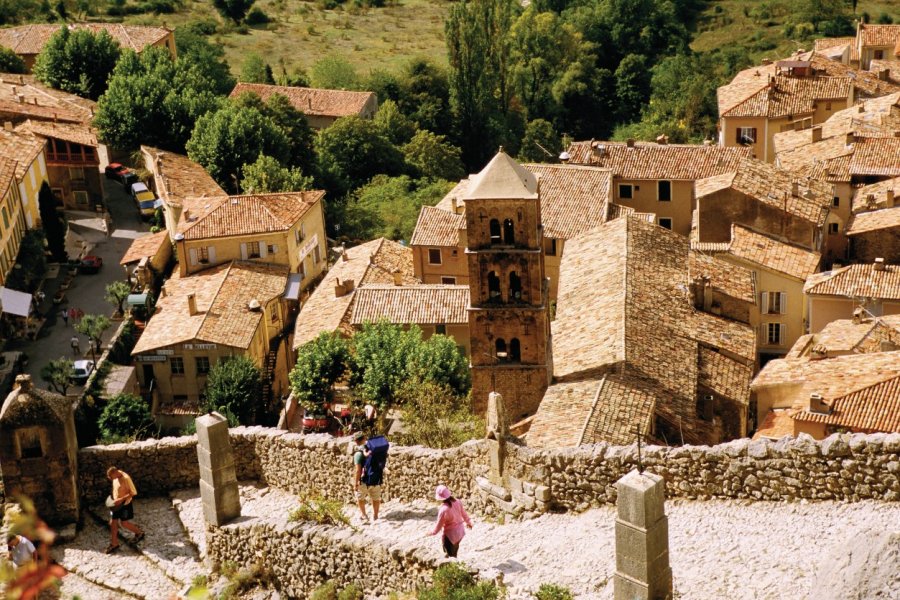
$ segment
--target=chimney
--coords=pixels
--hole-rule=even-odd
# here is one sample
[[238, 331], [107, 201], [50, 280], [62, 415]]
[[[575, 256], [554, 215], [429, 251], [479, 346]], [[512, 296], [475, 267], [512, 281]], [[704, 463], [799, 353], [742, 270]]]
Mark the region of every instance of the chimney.
[[853, 144], [856, 140], [856, 136], [854, 132], [848, 132], [846, 135], [846, 144], [848, 145]]
[[17, 96], [17, 100], [20, 104], [24, 103], [24, 98], [25, 98], [23, 94], [18, 94]]
[[812, 142], [818, 142], [822, 140], [822, 126], [817, 126], [812, 128]]
[[864, 104], [859, 104], [857, 109], [860, 114], [864, 113], [866, 109], [865, 108]]
[[879, 70], [877, 74], [879, 80], [884, 81], [888, 81], [890, 73], [890, 69], [884, 68], [880, 70]]
[[402, 284], [402, 276], [403, 274], [401, 270], [397, 269], [392, 272], [394, 286], [401, 286]]
[[818, 393], [811, 393], [809, 399], [808, 412], [822, 414], [831, 414], [831, 407], [825, 403], [822, 395]]
[[895, 191], [892, 189], [886, 191], [886, 207], [891, 208], [895, 206]]
[[348, 279], [344, 281], [344, 283], [345, 293], [349, 293], [353, 291], [355, 288], [354, 280]]
[[852, 322], [855, 324], [859, 324], [863, 322], [864, 318], [864, 310], [862, 306], [855, 308], [852, 314]]
[[370, 254], [368, 257], [368, 261], [369, 265], [374, 265], [375, 263], [375, 261], [374, 254]]
[[451, 197], [451, 203], [452, 211], [454, 214], [458, 214], [458, 208], [457, 201], [456, 197]]
[[198, 313], [195, 294], [192, 293], [187, 295], [187, 300], [189, 313], [192, 317]]
[[8, 121], [4, 122], [4, 129], [7, 131], [13, 131], [13, 126], [12, 122]]
[[345, 262], [350, 260], [347, 252], [345, 248], [343, 246], [341, 249], [341, 260]]
[[791, 192], [792, 196], [796, 197], [800, 197], [799, 188], [799, 182], [795, 181], [793, 181], [791, 185]]
[[338, 277], [335, 282], [335, 298], [340, 298], [346, 295], [346, 290], [344, 285]]
[[666, 145], [668, 140], [668, 137], [664, 134], [660, 134], [662, 135], [657, 136], [656, 139], [657, 144], [662, 145]]
[[875, 258], [873, 267], [874, 271], [885, 271], [885, 260], [882, 256], [877, 258]]
[[827, 358], [827, 353], [828, 351], [826, 346], [822, 344], [817, 344], [810, 350], [810, 360], [819, 360]]
[[30, 392], [32, 388], [32, 382], [31, 375], [22, 373], [16, 376], [15, 382], [17, 388], [24, 392]]
[[626, 140], [626, 144], [628, 148], [634, 148], [635, 144], [635, 140], [633, 138], [629, 138]]
[[167, 291], [165, 285], [163, 285], [160, 289], [160, 298], [165, 298], [167, 295]]

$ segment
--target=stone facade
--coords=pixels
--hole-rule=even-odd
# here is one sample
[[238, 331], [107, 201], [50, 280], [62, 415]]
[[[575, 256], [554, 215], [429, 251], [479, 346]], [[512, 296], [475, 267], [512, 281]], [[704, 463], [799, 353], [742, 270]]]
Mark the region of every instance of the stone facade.
[[851, 236], [851, 257], [858, 262], [871, 263], [877, 258], [884, 258], [886, 263], [891, 264], [900, 263], [900, 227], [880, 229], [857, 234]]

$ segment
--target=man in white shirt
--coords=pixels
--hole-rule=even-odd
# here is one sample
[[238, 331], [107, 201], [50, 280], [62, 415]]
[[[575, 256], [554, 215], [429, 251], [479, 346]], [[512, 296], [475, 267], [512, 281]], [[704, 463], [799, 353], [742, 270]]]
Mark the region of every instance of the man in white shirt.
[[10, 559], [16, 567], [20, 567], [28, 563], [37, 559], [37, 555], [35, 547], [28, 539], [22, 536], [10, 534], [7, 541], [9, 556]]

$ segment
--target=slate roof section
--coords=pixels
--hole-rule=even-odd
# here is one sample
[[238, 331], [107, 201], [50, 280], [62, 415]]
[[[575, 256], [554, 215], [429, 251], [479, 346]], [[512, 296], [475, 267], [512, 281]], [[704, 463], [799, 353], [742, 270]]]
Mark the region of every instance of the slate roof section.
[[846, 297], [851, 298], [862, 297], [892, 300], [900, 300], [900, 265], [886, 265], [882, 271], [875, 270], [874, 264], [853, 264], [838, 269], [815, 275], [809, 278], [804, 286], [804, 293], [812, 295], [824, 295]]
[[137, 262], [144, 258], [152, 258], [157, 254], [161, 246], [170, 242], [167, 232], [164, 230], [159, 232], [144, 235], [133, 240], [127, 251], [120, 260], [120, 265], [126, 265], [130, 263]]
[[811, 251], [776, 240], [739, 225], [732, 223], [731, 241], [728, 247], [728, 252], [738, 258], [803, 281], [816, 272], [821, 260], [820, 253]]
[[[351, 324], [352, 308], [360, 288], [367, 284], [394, 284], [394, 272], [400, 270], [402, 285], [414, 285], [422, 283], [414, 277], [412, 252], [410, 248], [384, 238], [380, 238], [345, 250], [346, 260], [339, 258], [327, 273], [314, 292], [302, 307], [295, 324], [294, 335], [294, 349], [314, 339], [322, 332], [334, 332], [349, 333], [352, 329]], [[348, 293], [338, 296], [335, 289], [339, 280], [342, 285], [352, 281], [353, 287]]]
[[716, 145], [661, 144], [648, 142], [635, 142], [631, 148], [628, 143], [592, 140], [572, 143], [567, 151], [570, 155], [570, 164], [581, 164], [612, 170], [613, 176], [623, 179], [697, 180], [735, 170], [742, 159], [751, 158], [750, 148], [728, 148]]
[[360, 325], [366, 322], [374, 322], [384, 319], [396, 324], [418, 324], [427, 325], [438, 324], [467, 325], [470, 300], [469, 286], [457, 285], [428, 284], [399, 286], [383, 284], [367, 284], [357, 289], [350, 320], [351, 325]]
[[[129, 49], [139, 53], [149, 46], [156, 44], [171, 34], [172, 30], [162, 27], [127, 25], [116, 23], [74, 23], [65, 25], [71, 30], [88, 30], [96, 35], [103, 31], [109, 34], [122, 48]], [[10, 48], [15, 53], [21, 55], [30, 55], [39, 54], [50, 39], [64, 25], [38, 24], [0, 29], [0, 45]]]
[[314, 206], [324, 198], [324, 191], [310, 191], [232, 196], [202, 216], [186, 225], [183, 231], [186, 240], [193, 240], [272, 233], [289, 230]]
[[833, 399], [826, 398], [825, 401], [831, 405], [831, 413], [825, 414], [801, 410], [793, 411], [792, 418], [797, 421], [817, 423], [874, 432], [900, 432], [900, 375], [891, 378]]
[[466, 227], [464, 216], [435, 207], [422, 206], [410, 243], [411, 246], [428, 246], [457, 247], [459, 242], [459, 230]]
[[331, 117], [336, 118], [361, 114], [369, 102], [376, 97], [375, 92], [325, 89], [271, 85], [251, 83], [238, 83], [232, 91], [230, 97], [236, 97], [243, 93], [253, 93], [260, 97], [263, 101], [267, 101], [272, 95], [278, 94], [286, 97], [294, 108], [307, 115]]
[[[264, 312], [249, 310], [248, 303], [255, 299], [264, 306], [273, 299], [280, 298], [284, 292], [288, 271], [287, 266], [265, 265], [246, 262], [233, 261], [184, 277], [173, 277], [165, 283], [166, 294], [158, 299], [155, 312], [133, 350], [132, 356], [175, 344], [194, 340], [243, 349], [248, 349]], [[187, 298], [190, 293], [195, 295], [197, 314], [190, 315]]]

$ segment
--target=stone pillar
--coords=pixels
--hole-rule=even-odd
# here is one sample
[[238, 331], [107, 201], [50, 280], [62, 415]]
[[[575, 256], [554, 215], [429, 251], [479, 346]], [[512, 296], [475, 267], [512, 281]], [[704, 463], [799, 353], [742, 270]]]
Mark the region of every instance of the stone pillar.
[[490, 464], [489, 477], [490, 482], [497, 486], [504, 486], [504, 465], [506, 454], [506, 442], [509, 432], [502, 395], [492, 391], [488, 397], [488, 406], [486, 414], [486, 434]]
[[196, 427], [198, 439], [197, 451], [199, 463], [201, 496], [205, 518], [208, 524], [219, 526], [239, 516], [241, 511], [240, 502], [233, 451], [230, 442], [227, 419], [216, 411], [196, 418]]
[[672, 597], [673, 587], [668, 550], [668, 529], [667, 518], [664, 512], [664, 494], [665, 484], [663, 478], [655, 474], [633, 470], [616, 482], [618, 492], [616, 528], [616, 572], [614, 578], [614, 600], [665, 600]]

